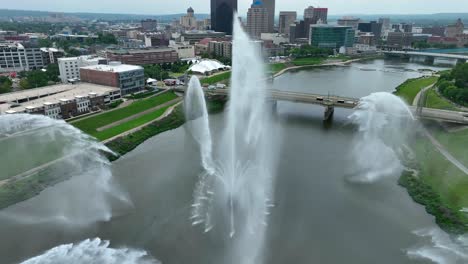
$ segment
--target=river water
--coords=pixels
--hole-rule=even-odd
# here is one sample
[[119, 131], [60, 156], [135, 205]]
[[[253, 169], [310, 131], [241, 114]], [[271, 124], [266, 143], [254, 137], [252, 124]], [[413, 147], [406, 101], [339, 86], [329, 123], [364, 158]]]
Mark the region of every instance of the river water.
[[[277, 168], [275, 195], [267, 230], [268, 235], [265, 251], [265, 263], [275, 264], [286, 263], [353, 263], [360, 264], [427, 263], [409, 259], [405, 251], [421, 242], [421, 238], [412, 233], [416, 230], [435, 227], [434, 219], [424, 211], [423, 207], [413, 202], [405, 190], [396, 184], [398, 176], [373, 184], [355, 184], [344, 180], [353, 168], [351, 153], [351, 142], [356, 132], [347, 119], [352, 110], [336, 109], [333, 122], [327, 125], [322, 124], [323, 107], [279, 102], [275, 127], [278, 136], [274, 143], [279, 145], [280, 153]], [[190, 214], [193, 190], [201, 170], [199, 150], [183, 127], [152, 138], [113, 164], [112, 169], [115, 180], [128, 194], [133, 204], [132, 208], [115, 206], [113, 220], [84, 227], [51, 223], [21, 223], [14, 219], [0, 219], [0, 263], [13, 263], [27, 259], [55, 246], [96, 237], [110, 241], [113, 248], [126, 247], [143, 249], [165, 264], [202, 264], [237, 263], [235, 259], [226, 258], [231, 241], [226, 237], [211, 233], [204, 234], [202, 229], [191, 225]], [[355, 97], [361, 97], [377, 91], [391, 91], [407, 79], [422, 75], [416, 69], [441, 69], [428, 66], [387, 60], [376, 60], [360, 63], [354, 63], [347, 67], [318, 68], [287, 73], [277, 78], [272, 85], [276, 89]], [[223, 114], [211, 116], [210, 124], [212, 128], [215, 144], [220, 144], [219, 136], [224, 123]], [[25, 208], [41, 209], [40, 199], [35, 198], [21, 204]], [[60, 184], [50, 189], [61, 189]]]

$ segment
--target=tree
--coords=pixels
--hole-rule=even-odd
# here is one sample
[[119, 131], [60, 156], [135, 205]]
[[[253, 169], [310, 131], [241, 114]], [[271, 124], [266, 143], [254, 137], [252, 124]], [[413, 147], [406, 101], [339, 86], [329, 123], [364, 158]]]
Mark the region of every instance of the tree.
[[31, 87], [27, 79], [25, 78], [23, 79], [21, 79], [19, 83], [19, 86], [23, 89], [30, 89]]
[[48, 80], [54, 82], [58, 82], [60, 81], [59, 76], [60, 74], [58, 64], [52, 63], [54, 64], [50, 64], [47, 66], [47, 70], [46, 73], [48, 77]]
[[3, 76], [0, 76], [0, 93], [6, 93], [11, 92], [12, 81], [7, 77]]
[[40, 47], [44, 47], [48, 48], [52, 47], [53, 43], [50, 39], [40, 39], [39, 38], [38, 43]]
[[33, 88], [42, 87], [47, 85], [49, 80], [47, 73], [40, 70], [35, 70], [27, 73], [27, 75], [26, 80], [28, 85], [26, 85], [26, 82], [24, 87], [20, 85], [23, 89]]
[[452, 71], [451, 76], [455, 81], [456, 86], [461, 87], [459, 88], [466, 87], [468, 88], [468, 63], [464, 63], [462, 64], [458, 64]]
[[113, 34], [106, 34], [100, 33], [99, 32], [97, 41], [100, 43], [105, 44], [116, 44], [118, 43], [117, 40]]

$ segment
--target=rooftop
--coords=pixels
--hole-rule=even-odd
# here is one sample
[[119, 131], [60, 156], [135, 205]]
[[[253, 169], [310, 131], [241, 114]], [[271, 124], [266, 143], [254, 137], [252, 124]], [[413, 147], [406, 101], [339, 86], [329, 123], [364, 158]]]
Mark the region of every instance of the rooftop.
[[84, 67], [80, 68], [83, 69], [92, 70], [106, 72], [125, 72], [137, 70], [141, 70], [144, 69], [140, 66], [131, 65], [125, 64], [118, 64], [114, 65], [110, 64], [112, 65], [96, 65]]
[[57, 104], [68, 101], [73, 100], [77, 97], [86, 97], [90, 95], [95, 95], [99, 96], [107, 93], [120, 90], [117, 88], [99, 85], [87, 83], [80, 83], [74, 85], [68, 84], [52, 86], [44, 88], [33, 89], [35, 90], [44, 89], [52, 89], [50, 88], [60, 89], [66, 87], [68, 88], [59, 93], [50, 96], [46, 96], [38, 99], [23, 103], [17, 107], [11, 108], [11, 104], [0, 104], [0, 113], [9, 113], [22, 112], [28, 109], [34, 109], [42, 107], [45, 105], [50, 105]]
[[162, 52], [175, 51], [174, 49], [165, 47], [160, 47], [162, 48], [154, 48], [136, 49], [110, 49], [106, 50], [107, 52], [115, 54], [134, 54], [145, 53]]
[[18, 92], [6, 93], [0, 95], [0, 103], [7, 102], [12, 102], [22, 100], [29, 98], [40, 97], [45, 96], [49, 94], [51, 94], [63, 92], [74, 88], [74, 86], [66, 84], [59, 84], [61, 85], [45, 86], [47, 87], [38, 88], [23, 90]]

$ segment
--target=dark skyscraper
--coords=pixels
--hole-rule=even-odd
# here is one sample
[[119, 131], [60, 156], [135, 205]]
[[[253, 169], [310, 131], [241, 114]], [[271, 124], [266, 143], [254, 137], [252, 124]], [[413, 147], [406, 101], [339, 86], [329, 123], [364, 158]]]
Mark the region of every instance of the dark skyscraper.
[[238, 11], [237, 10], [237, 0], [211, 0], [211, 19], [212, 29], [216, 31], [225, 32], [230, 35], [232, 34], [233, 18], [234, 12]]

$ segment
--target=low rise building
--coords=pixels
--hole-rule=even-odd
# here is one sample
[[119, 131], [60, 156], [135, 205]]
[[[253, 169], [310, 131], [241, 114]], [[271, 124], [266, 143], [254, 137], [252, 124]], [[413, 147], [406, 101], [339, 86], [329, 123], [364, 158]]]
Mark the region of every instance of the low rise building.
[[195, 58], [195, 49], [194, 45], [191, 45], [187, 43], [181, 42], [170, 41], [169, 47], [175, 49], [177, 52], [179, 59]]
[[144, 40], [146, 48], [147, 47], [167, 47], [169, 44], [169, 40], [166, 35], [160, 32], [155, 32], [157, 33], [148, 33], [144, 35]]
[[203, 39], [208, 38], [224, 38], [226, 37], [226, 33], [222, 32], [217, 32], [208, 30], [206, 31], [200, 31], [197, 30], [193, 31], [187, 31], [181, 34], [179, 42], [188, 42], [191, 44], [195, 44]]
[[387, 38], [387, 47], [390, 48], [394, 48], [398, 49], [405, 48], [410, 48], [413, 42], [413, 33], [397, 32], [389, 32]]
[[62, 83], [67, 83], [71, 81], [75, 81], [80, 79], [80, 68], [83, 67], [101, 64], [107, 64], [107, 59], [101, 57], [93, 56], [82, 56], [78, 57], [60, 58], [59, 57], [58, 62], [60, 77]]
[[111, 61], [119, 61], [125, 64], [136, 65], [156, 64], [171, 63], [175, 62], [179, 59], [178, 54], [176, 50], [172, 48], [146, 48], [144, 49], [109, 49], [104, 51], [105, 57]]
[[212, 54], [213, 55], [222, 57], [231, 58], [232, 56], [232, 41], [210, 41], [208, 45], [208, 54]]
[[65, 84], [50, 86], [43, 88], [30, 89], [28, 90], [0, 95], [0, 114], [6, 114], [25, 113], [45, 115], [55, 119], [66, 119], [84, 114], [96, 110], [101, 109], [106, 105], [111, 103], [121, 98], [120, 89], [112, 87], [98, 85], [87, 83], [74, 84], [76, 85]]
[[41, 48], [42, 55], [44, 64], [47, 65], [53, 63], [58, 63], [58, 59], [64, 57], [65, 54], [63, 50], [61, 50], [54, 48]]
[[145, 84], [145, 79], [143, 67], [132, 65], [121, 64], [120, 62], [110, 62], [109, 65], [98, 65], [83, 67], [80, 70], [81, 80], [85, 82], [120, 88], [122, 95], [126, 95], [144, 90]]
[[275, 45], [279, 45], [289, 43], [289, 37], [283, 34], [273, 33], [262, 33], [260, 37], [261, 40], [266, 41], [272, 41]]

